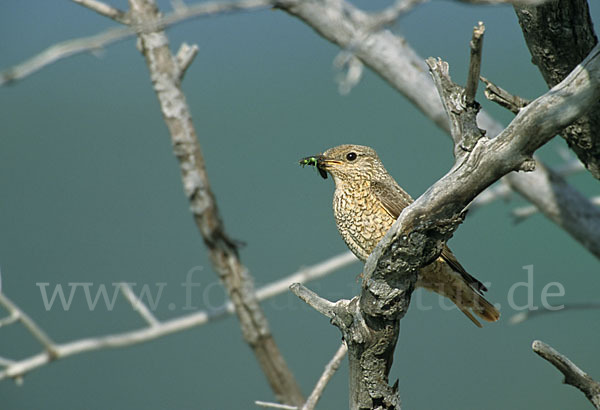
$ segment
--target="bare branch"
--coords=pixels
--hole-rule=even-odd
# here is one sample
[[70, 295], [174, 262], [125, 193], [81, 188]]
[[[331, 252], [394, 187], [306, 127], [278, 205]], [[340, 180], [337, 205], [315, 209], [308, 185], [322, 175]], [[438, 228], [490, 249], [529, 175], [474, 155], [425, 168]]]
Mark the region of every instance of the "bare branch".
[[552, 313], [557, 313], [566, 311], [579, 310], [593, 310], [600, 309], [600, 303], [575, 303], [571, 304], [563, 305], [556, 308], [540, 308], [536, 310], [529, 310], [518, 313], [514, 315], [509, 319], [509, 323], [512, 325], [518, 324], [528, 320]]
[[0, 293], [0, 304], [9, 312], [11, 316], [16, 316], [18, 319], [39, 343], [43, 346], [46, 351], [45, 355], [51, 359], [57, 358], [57, 346], [39, 326], [23, 311], [2, 293]]
[[301, 269], [296, 273], [267, 285], [257, 290], [256, 295], [259, 300], [264, 300], [284, 292], [287, 292], [293, 283], [305, 283], [325, 276], [332, 272], [359, 261], [351, 252], [345, 252], [328, 259], [318, 264], [305, 268]]
[[131, 27], [112, 28], [92, 36], [73, 39], [58, 43], [19, 64], [4, 70], [0, 72], [0, 86], [16, 82], [59, 60], [78, 54], [97, 50], [109, 45], [133, 36], [138, 33], [162, 27], [163, 28], [188, 20], [201, 17], [239, 11], [250, 11], [274, 6], [275, 0], [241, 0], [239, 1], [223, 2], [219, 1], [211, 2], [204, 2], [189, 6], [184, 9], [179, 9], [172, 13], [145, 24], [135, 24]]
[[481, 81], [485, 83], [486, 87], [484, 93], [487, 99], [498, 104], [503, 107], [506, 108], [515, 114], [518, 114], [521, 109], [527, 105], [530, 102], [518, 96], [510, 94], [509, 92], [494, 84], [485, 77], [480, 77]]
[[392, 5], [379, 12], [371, 13], [369, 16], [369, 30], [374, 31], [379, 30], [388, 25], [390, 25], [397, 21], [400, 17], [406, 14], [416, 6], [429, 0], [396, 0]]
[[0, 72], [0, 86], [13, 83], [23, 79], [50, 64], [73, 55], [85, 52], [96, 51], [109, 44], [115, 43], [135, 34], [128, 28], [116, 28], [107, 30], [98, 34], [89, 37], [79, 38], [58, 43], [48, 48], [39, 54], [34, 56], [19, 64], [4, 70]]
[[256, 400], [255, 403], [258, 406], [264, 408], [271, 408], [287, 410], [297, 410], [298, 408], [297, 406], [287, 405], [278, 403], [268, 402], [267, 402]]
[[533, 351], [556, 367], [564, 376], [564, 383], [575, 387], [584, 393], [588, 400], [593, 404], [596, 409], [600, 410], [600, 384], [594, 380], [565, 356], [560, 353], [548, 345], [536, 339], [532, 345]]
[[334, 59], [334, 67], [338, 69], [339, 73], [336, 77], [336, 81], [338, 84], [338, 90], [341, 95], [347, 95], [360, 81], [363, 75], [364, 69], [363, 63], [351, 53], [347, 51], [341, 51]]
[[298, 297], [314, 309], [320, 313], [330, 318], [334, 318], [335, 314], [336, 303], [331, 302], [326, 299], [322, 298], [314, 292], [299, 283], [295, 283], [290, 286], [290, 290]]
[[122, 293], [126, 299], [131, 305], [134, 310], [138, 312], [143, 319], [151, 326], [156, 326], [160, 325], [160, 323], [143, 302], [143, 301], [136, 296], [129, 285], [130, 284], [124, 283], [120, 283], [120, 289]]
[[467, 106], [473, 105], [475, 102], [475, 97], [477, 90], [479, 81], [482, 55], [483, 38], [485, 30], [485, 27], [482, 22], [478, 22], [478, 26], [474, 27], [472, 39], [470, 43], [470, 59], [469, 70], [465, 90], [465, 102]]
[[10, 315], [4, 318], [0, 319], [0, 328], [14, 323], [18, 321], [19, 319], [19, 314], [16, 312], [11, 312]]
[[[485, 135], [484, 131], [478, 128], [476, 121], [477, 114], [479, 113], [480, 105], [473, 100], [470, 104], [466, 103], [466, 91], [451, 80], [449, 73], [449, 68], [447, 63], [439, 59], [427, 58], [426, 63], [430, 68], [434, 83], [442, 99], [443, 104], [449, 117], [451, 125], [450, 130], [454, 143], [454, 154], [456, 159], [460, 158], [473, 149], [479, 139]], [[474, 31], [474, 35], [478, 30], [476, 27]], [[475, 88], [472, 92], [476, 92], [476, 85]]]
[[316, 406], [325, 388], [334, 374], [338, 369], [343, 359], [346, 355], [348, 349], [344, 340], [328, 364], [327, 364], [323, 373], [319, 379], [315, 387], [302, 408], [302, 410], [313, 410]]
[[191, 46], [184, 42], [181, 45], [176, 55], [176, 60], [179, 71], [178, 77], [181, 82], [184, 76], [186, 71], [193, 61], [196, 56], [198, 52], [198, 46], [195, 44]]
[[79, 4], [92, 10], [102, 15], [118, 22], [126, 24], [128, 23], [127, 14], [123, 11], [97, 0], [71, 0], [75, 3]]
[[[0, 381], [9, 378], [20, 378], [29, 372], [49, 363], [53, 359], [57, 360], [85, 352], [113, 348], [118, 348], [146, 342], [165, 336], [203, 325], [215, 320], [223, 318], [235, 312], [233, 302], [228, 302], [220, 308], [208, 311], [201, 311], [182, 317], [160, 322], [155, 326], [148, 327], [137, 330], [99, 337], [81, 339], [58, 345], [54, 345], [56, 354], [51, 358], [47, 353], [43, 352], [18, 361], [4, 359], [1, 364], [7, 368], [0, 371]], [[358, 260], [350, 252], [346, 252], [309, 267], [303, 268], [287, 277], [258, 289], [256, 293], [258, 301], [262, 301], [282, 293], [287, 292], [290, 285], [295, 282], [301, 282], [305, 283], [325, 276]], [[17, 307], [5, 320], [13, 317], [22, 310]], [[11, 318], [10, 323], [15, 322]], [[4, 295], [0, 294], [0, 298]]]
[[[170, 52], [168, 39], [159, 24], [154, 31], [148, 28], [156, 21], [161, 19], [155, 0], [129, 0], [130, 8], [130, 16], [134, 25], [144, 27], [144, 31], [138, 33], [140, 49], [146, 60], [152, 84], [156, 93], [164, 120], [169, 130], [172, 145], [179, 164], [183, 186], [197, 227], [200, 232], [207, 247], [212, 263], [229, 295], [239, 320], [243, 338], [252, 350], [278, 400], [284, 404], [300, 405], [305, 401], [300, 388], [279, 349], [270, 331], [267, 319], [255, 295], [253, 281], [247, 269], [239, 259], [236, 242], [230, 239], [226, 233], [208, 177], [202, 152], [185, 97], [180, 87], [179, 75], [180, 71], [175, 59]], [[253, 7], [266, 4], [264, 0], [252, 0]], [[222, 10], [222, 6], [213, 4], [213, 8]]]

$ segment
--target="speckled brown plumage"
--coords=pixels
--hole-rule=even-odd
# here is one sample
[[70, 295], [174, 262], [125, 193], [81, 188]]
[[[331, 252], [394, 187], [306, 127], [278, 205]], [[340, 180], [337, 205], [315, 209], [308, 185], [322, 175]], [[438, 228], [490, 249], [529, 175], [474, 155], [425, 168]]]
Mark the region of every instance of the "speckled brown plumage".
[[[339, 232], [350, 249], [360, 260], [365, 261], [378, 243], [388, 231], [403, 209], [414, 201], [396, 182], [388, 173], [372, 148], [358, 145], [342, 145], [327, 150], [321, 155], [306, 158], [300, 163], [308, 165], [316, 165], [321, 171], [321, 175], [325, 177], [324, 170], [333, 177], [335, 184], [333, 204], [334, 215]], [[417, 285], [436, 292], [452, 300], [477, 326], [482, 326], [470, 312], [487, 321], [497, 321], [500, 313], [481, 295], [486, 289], [482, 283], [466, 272], [447, 246], [436, 261], [420, 270]]]

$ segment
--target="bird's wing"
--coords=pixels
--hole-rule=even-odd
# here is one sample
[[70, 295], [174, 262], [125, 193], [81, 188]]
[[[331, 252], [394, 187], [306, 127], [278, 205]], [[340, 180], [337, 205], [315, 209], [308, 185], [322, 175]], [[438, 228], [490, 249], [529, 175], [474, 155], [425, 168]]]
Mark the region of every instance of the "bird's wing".
[[484, 284], [474, 277], [467, 272], [464, 268], [459, 262], [455, 256], [448, 247], [449, 246], [445, 245], [440, 256], [455, 271], [460, 274], [467, 284], [468, 284], [480, 293], [488, 290]]
[[373, 181], [371, 184], [371, 190], [380, 203], [382, 204], [384, 209], [394, 220], [398, 218], [403, 209], [412, 203], [413, 201], [409, 194], [405, 192], [402, 188], [398, 186], [396, 182], [392, 180], [385, 183], [377, 181]]
[[[393, 219], [397, 219], [404, 208], [415, 201], [406, 192], [393, 181], [386, 183], [375, 181], [371, 183], [371, 189], [374, 194], [382, 205], [384, 209]], [[449, 246], [445, 245], [440, 256], [452, 269], [461, 275], [465, 282], [479, 292], [487, 291], [486, 286], [467, 272], [448, 247]]]

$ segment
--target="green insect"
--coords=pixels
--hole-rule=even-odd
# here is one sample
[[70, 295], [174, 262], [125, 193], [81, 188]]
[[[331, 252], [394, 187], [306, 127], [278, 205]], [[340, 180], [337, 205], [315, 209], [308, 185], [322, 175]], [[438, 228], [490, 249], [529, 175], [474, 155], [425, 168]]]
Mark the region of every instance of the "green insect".
[[302, 158], [299, 162], [303, 167], [307, 165], [310, 166], [315, 166], [320, 175], [323, 179], [327, 179], [327, 172], [319, 166], [318, 158], [314, 156], [312, 156], [308, 157]]

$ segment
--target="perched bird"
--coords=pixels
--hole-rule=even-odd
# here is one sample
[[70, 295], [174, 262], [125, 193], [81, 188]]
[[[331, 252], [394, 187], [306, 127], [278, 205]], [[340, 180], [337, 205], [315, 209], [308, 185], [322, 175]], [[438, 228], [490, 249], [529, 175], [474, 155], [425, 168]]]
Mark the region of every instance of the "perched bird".
[[[386, 170], [373, 148], [357, 145], [342, 145], [329, 149], [322, 154], [301, 159], [299, 164], [316, 166], [321, 176], [326, 179], [329, 172], [335, 183], [333, 203], [334, 214], [338, 230], [349, 248], [361, 261], [365, 261], [399, 216], [403, 209], [412, 203], [413, 199], [403, 190]], [[472, 312], [485, 321], [493, 322], [498, 320], [500, 315], [497, 309], [483, 297], [483, 292], [487, 290], [484, 285], [465, 270], [448, 247], [444, 246], [442, 253], [434, 262], [420, 269], [416, 285], [433, 291], [448, 298], [477, 326], [481, 327], [480, 322], [473, 316]]]

